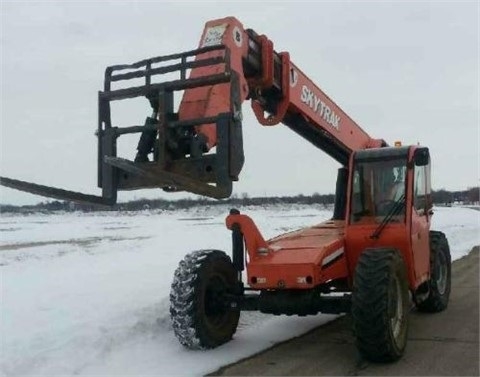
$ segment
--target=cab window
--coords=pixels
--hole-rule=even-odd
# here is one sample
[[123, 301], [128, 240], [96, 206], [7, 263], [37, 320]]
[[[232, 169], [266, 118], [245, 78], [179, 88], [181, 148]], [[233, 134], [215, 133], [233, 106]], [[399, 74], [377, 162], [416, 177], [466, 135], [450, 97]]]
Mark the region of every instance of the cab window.
[[430, 163], [425, 166], [414, 166], [414, 179], [413, 204], [415, 209], [420, 213], [432, 207], [431, 195], [430, 172]]
[[[406, 161], [402, 158], [399, 159], [363, 161], [357, 162], [354, 168], [352, 179], [352, 190], [351, 221], [356, 222], [366, 217], [370, 217], [376, 221], [381, 221], [391, 210], [398, 203], [404, 199], [405, 193]], [[403, 207], [398, 210], [398, 221], [404, 214], [404, 209]]]

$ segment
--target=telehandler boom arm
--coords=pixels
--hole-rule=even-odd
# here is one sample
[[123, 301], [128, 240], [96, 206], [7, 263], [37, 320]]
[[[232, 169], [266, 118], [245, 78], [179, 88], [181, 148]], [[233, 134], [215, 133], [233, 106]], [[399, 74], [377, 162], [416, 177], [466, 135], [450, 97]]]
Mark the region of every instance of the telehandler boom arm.
[[[386, 145], [383, 140], [374, 140], [295, 65], [291, 61], [288, 52], [274, 52], [273, 44], [266, 36], [257, 34], [251, 30], [245, 30], [240, 22], [232, 17], [228, 18], [207, 22], [201, 37], [199, 48], [211, 45], [222, 44], [230, 50], [232, 67], [239, 76], [242, 99], [252, 99], [251, 104], [258, 121], [263, 125], [270, 126], [283, 123], [329, 154], [345, 166], [352, 151]], [[218, 108], [227, 109], [228, 88], [222, 89], [220, 84], [214, 89], [207, 87], [186, 91], [180, 107], [180, 117], [211, 116], [218, 112]], [[198, 131], [207, 137], [209, 148], [216, 144], [215, 128], [199, 126]], [[195, 77], [215, 73], [215, 67], [208, 66], [193, 69], [191, 77]], [[213, 58], [219, 52], [213, 51], [207, 54]], [[265, 117], [265, 111], [270, 115]]]

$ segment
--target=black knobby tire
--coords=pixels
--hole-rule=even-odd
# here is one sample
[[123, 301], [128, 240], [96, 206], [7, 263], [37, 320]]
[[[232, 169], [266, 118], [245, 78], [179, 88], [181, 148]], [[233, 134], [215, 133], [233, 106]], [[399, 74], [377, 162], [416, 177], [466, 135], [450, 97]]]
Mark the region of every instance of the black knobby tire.
[[378, 248], [376, 249], [366, 249], [361, 255], [357, 264], [354, 277], [352, 300], [352, 318], [357, 347], [361, 355], [368, 360], [378, 362], [395, 361], [401, 357], [405, 349], [407, 338], [410, 302], [406, 268], [400, 253], [394, 249]]
[[235, 332], [238, 324], [240, 310], [229, 307], [224, 294], [233, 294], [237, 283], [237, 275], [230, 258], [224, 252], [217, 250], [199, 250], [188, 254], [180, 263], [175, 272], [170, 294], [170, 314], [174, 332], [181, 344], [190, 349], [201, 349], [214, 348], [230, 340]]
[[424, 312], [439, 312], [447, 308], [451, 289], [451, 258], [449, 246], [447, 239], [444, 233], [436, 231], [430, 231], [430, 270], [431, 272], [429, 281], [427, 281], [429, 293], [428, 297], [423, 301], [416, 304], [418, 310]]

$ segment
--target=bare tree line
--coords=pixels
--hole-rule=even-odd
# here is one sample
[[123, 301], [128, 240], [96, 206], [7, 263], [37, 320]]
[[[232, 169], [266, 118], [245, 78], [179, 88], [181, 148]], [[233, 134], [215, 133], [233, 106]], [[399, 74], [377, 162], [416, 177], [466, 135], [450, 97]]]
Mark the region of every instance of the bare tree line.
[[[294, 204], [303, 205], [311, 205], [315, 204], [327, 207], [334, 204], [335, 194], [321, 194], [315, 193], [311, 195], [282, 196], [260, 197], [250, 197], [248, 194], [244, 193], [239, 196], [234, 194], [231, 198], [223, 200], [214, 200], [201, 197], [175, 200], [157, 199], [141, 199], [117, 204], [113, 207], [106, 210], [117, 211], [135, 211], [156, 209], [161, 210], [171, 210], [184, 209], [201, 206], [206, 206], [229, 205], [233, 207], [250, 206], [261, 206], [279, 204], [290, 205]], [[46, 213], [59, 211], [68, 212], [80, 211], [84, 212], [105, 211], [105, 208], [97, 207], [93, 205], [81, 204], [65, 201], [47, 201], [34, 205], [29, 205], [19, 206], [4, 204], [0, 204], [0, 213], [30, 213], [41, 212]], [[434, 204], [441, 205], [450, 205], [455, 203], [470, 204], [477, 204], [479, 201], [479, 187], [475, 187], [460, 191], [450, 191], [442, 189], [431, 192]]]

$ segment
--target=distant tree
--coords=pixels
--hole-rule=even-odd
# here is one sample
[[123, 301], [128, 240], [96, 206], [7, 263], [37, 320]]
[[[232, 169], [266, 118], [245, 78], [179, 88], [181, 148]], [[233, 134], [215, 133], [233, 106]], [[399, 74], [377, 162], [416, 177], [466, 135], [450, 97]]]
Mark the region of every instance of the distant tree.
[[452, 202], [452, 193], [443, 189], [441, 189], [437, 191], [432, 191], [432, 199], [435, 204], [448, 204]]
[[480, 201], [480, 187], [472, 187], [467, 190], [467, 200], [471, 203], [476, 203]]

